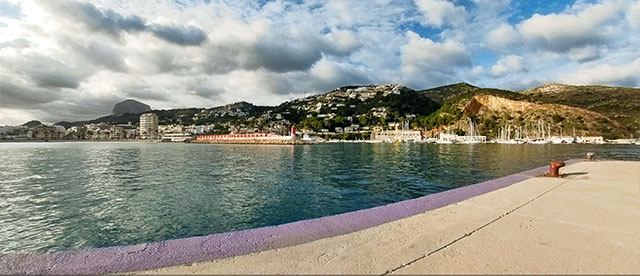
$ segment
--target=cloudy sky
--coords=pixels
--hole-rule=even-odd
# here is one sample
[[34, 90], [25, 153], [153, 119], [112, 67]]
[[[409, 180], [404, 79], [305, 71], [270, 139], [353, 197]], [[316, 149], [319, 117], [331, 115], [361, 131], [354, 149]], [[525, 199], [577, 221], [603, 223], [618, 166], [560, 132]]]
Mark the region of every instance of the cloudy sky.
[[640, 1], [626, 0], [582, 1], [435, 0], [395, 1], [384, 0], [350, 1], [128, 0], [0, 0], [0, 124], [20, 124], [33, 118], [48, 122], [87, 119], [109, 114], [113, 104], [128, 98], [140, 100], [157, 109], [185, 107], [210, 107], [243, 100], [269, 105], [350, 84], [397, 83], [420, 89], [464, 81], [479, 86], [521, 90], [552, 82], [640, 87]]

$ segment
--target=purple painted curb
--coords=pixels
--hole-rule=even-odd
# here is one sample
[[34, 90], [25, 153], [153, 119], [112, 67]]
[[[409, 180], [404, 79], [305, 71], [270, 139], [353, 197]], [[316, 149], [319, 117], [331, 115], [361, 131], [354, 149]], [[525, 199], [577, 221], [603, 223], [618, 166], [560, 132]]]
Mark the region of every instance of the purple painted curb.
[[[281, 225], [195, 237], [184, 238], [144, 244], [91, 249], [83, 249], [44, 253], [33, 253], [6, 255], [0, 255], [0, 274], [100, 274], [136, 271], [224, 258], [300, 244], [320, 239], [349, 233], [418, 214], [448, 205], [514, 184], [542, 174], [548, 171], [548, 165], [504, 177], [417, 198], [372, 208], [330, 216], [294, 222]], [[568, 165], [582, 160], [566, 160]]]

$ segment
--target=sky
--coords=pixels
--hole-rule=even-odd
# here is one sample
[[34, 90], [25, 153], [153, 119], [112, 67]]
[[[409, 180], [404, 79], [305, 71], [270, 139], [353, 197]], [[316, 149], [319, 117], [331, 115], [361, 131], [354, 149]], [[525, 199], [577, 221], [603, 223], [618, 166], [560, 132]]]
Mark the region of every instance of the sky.
[[110, 114], [113, 104], [131, 98], [141, 101], [156, 109], [195, 107], [211, 107], [241, 101], [264, 105], [271, 105], [348, 85], [398, 83], [417, 90], [465, 81], [476, 86], [506, 89], [517, 91], [553, 82], [581, 85], [593, 84], [640, 87], [640, 0], [568, 1], [447, 0], [289, 1], [192, 0], [0, 0], [0, 124], [15, 125], [34, 119], [49, 123], [90, 119]]

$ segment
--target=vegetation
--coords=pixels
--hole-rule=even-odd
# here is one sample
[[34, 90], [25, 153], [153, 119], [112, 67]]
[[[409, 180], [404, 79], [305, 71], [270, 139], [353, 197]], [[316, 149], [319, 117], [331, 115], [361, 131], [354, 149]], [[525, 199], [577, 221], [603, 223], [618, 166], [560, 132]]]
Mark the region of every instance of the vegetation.
[[[260, 131], [286, 131], [291, 125], [319, 133], [326, 132], [338, 132], [338, 134], [326, 134], [329, 139], [366, 139], [367, 132], [340, 133], [335, 128], [368, 129], [375, 127], [388, 127], [388, 123], [409, 121], [412, 128], [428, 131], [445, 127], [463, 134], [469, 119], [474, 121], [483, 135], [496, 137], [501, 127], [509, 125], [514, 127], [533, 128], [541, 121], [551, 125], [553, 131], [568, 133], [575, 131], [582, 135], [602, 135], [608, 138], [628, 137], [635, 133], [640, 138], [640, 89], [616, 87], [592, 86], [573, 86], [552, 84], [525, 91], [515, 92], [505, 90], [481, 88], [464, 83], [450, 85], [419, 91], [396, 85], [370, 86], [347, 86], [325, 93], [283, 103], [277, 106], [256, 106], [246, 102], [242, 102], [208, 109], [198, 108], [163, 110], [153, 111], [158, 115], [160, 124], [203, 125], [215, 125], [211, 132], [217, 134], [239, 131], [253, 132]], [[66, 126], [94, 123], [124, 124], [129, 123], [137, 124], [140, 114], [124, 114], [107, 116], [89, 121], [68, 123], [60, 122]], [[507, 105], [497, 110], [489, 108], [475, 100], [479, 96], [490, 96], [509, 102], [513, 107]], [[518, 102], [532, 105], [530, 109], [524, 110], [517, 108]]]

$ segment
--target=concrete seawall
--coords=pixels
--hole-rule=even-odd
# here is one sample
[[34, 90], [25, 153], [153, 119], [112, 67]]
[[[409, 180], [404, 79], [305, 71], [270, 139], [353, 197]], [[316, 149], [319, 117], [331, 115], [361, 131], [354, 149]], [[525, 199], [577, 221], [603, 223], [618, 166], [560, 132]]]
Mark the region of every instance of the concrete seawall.
[[217, 140], [212, 140], [200, 141], [196, 140], [192, 143], [216, 144], [259, 144], [282, 145], [294, 145], [307, 144], [305, 141], [297, 139], [221, 139]]
[[[156, 269], [144, 273], [175, 274], [200, 273], [204, 274], [303, 273], [319, 274], [326, 273], [370, 274], [397, 273], [578, 273], [582, 272], [623, 273], [640, 269], [631, 259], [638, 259], [640, 230], [632, 225], [640, 216], [637, 206], [640, 181], [640, 162], [581, 162], [572, 161], [560, 172], [573, 174], [561, 179], [535, 177], [547, 171], [547, 166], [493, 180], [397, 203], [338, 215], [255, 229], [137, 245], [46, 253], [37, 253], [0, 256], [0, 274], [99, 274]], [[614, 265], [599, 264], [590, 270], [575, 270], [579, 265], [593, 263], [592, 256], [617, 259]], [[602, 229], [602, 232], [576, 233], [573, 228]], [[474, 262], [473, 250], [481, 250], [477, 254], [486, 255], [481, 263]], [[528, 221], [509, 222], [513, 217], [526, 216]], [[571, 242], [577, 237], [587, 239], [592, 244]], [[549, 221], [571, 221], [565, 225], [548, 225]], [[518, 222], [521, 228], [534, 230], [518, 236]], [[551, 270], [535, 270], [547, 266], [551, 260]], [[507, 264], [501, 262], [503, 255], [509, 255]], [[555, 245], [548, 251], [543, 251], [545, 245]], [[604, 222], [591, 217], [603, 215]], [[505, 230], [505, 236], [491, 236]], [[616, 209], [600, 205], [612, 203]], [[546, 236], [559, 238], [538, 240]], [[481, 237], [477, 242], [468, 237]], [[577, 214], [569, 217], [564, 212]], [[532, 253], [523, 257], [523, 251]], [[583, 187], [588, 193], [580, 194]], [[578, 262], [571, 256], [579, 256]], [[626, 206], [629, 211], [621, 211]]]

